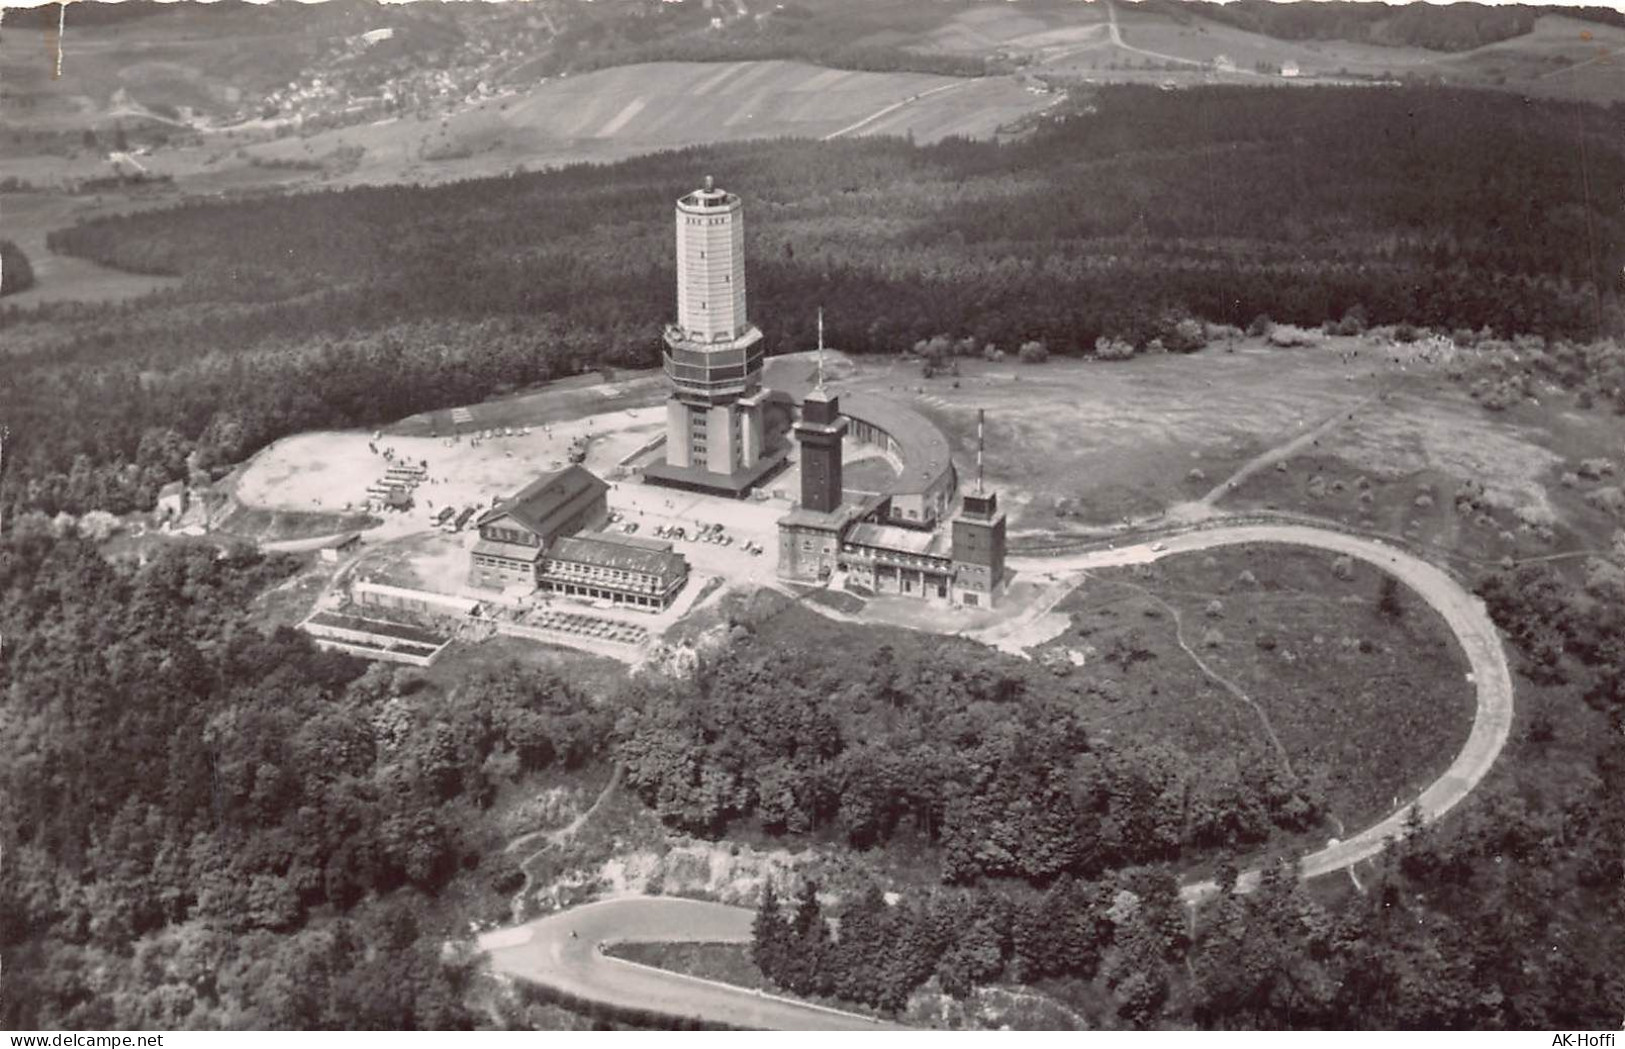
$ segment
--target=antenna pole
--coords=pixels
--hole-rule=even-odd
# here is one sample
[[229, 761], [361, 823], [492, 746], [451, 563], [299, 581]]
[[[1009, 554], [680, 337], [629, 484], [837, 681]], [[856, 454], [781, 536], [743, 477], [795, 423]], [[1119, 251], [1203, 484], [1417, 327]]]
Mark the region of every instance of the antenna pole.
[[978, 495], [983, 495], [983, 465], [985, 409], [978, 409], [977, 450], [977, 486], [976, 490]]
[[823, 312], [820, 306], [817, 315], [818, 347], [817, 358], [817, 385], [819, 389], [823, 389], [825, 380], [824, 371], [824, 335]]

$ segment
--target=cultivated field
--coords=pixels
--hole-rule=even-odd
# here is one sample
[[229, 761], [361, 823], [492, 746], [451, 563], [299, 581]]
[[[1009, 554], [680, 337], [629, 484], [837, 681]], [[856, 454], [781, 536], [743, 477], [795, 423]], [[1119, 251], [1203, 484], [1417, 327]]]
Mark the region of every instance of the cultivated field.
[[716, 63], [654, 63], [613, 68], [548, 81], [514, 95], [485, 101], [457, 113], [433, 119], [405, 117], [249, 147], [249, 156], [288, 161], [357, 146], [367, 151], [358, 168], [344, 176], [345, 182], [390, 182], [402, 180], [463, 178], [586, 161], [600, 162], [701, 143], [785, 136], [820, 138], [837, 134], [912, 134], [923, 143], [951, 135], [983, 138], [1044, 104], [1007, 77], [973, 81], [917, 73], [874, 73], [826, 69], [796, 61]]

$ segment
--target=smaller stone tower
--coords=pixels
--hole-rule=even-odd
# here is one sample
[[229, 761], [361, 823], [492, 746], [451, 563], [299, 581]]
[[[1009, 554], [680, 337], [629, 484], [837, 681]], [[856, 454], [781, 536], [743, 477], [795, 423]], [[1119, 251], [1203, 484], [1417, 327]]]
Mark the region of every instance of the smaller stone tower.
[[1006, 517], [999, 508], [996, 493], [984, 489], [982, 468], [984, 413], [978, 410], [977, 480], [975, 490], [964, 495], [960, 511], [952, 519], [953, 600], [957, 604], [972, 607], [992, 607], [1005, 577], [1006, 538]]
[[824, 384], [823, 322], [821, 309], [819, 315], [818, 379], [816, 387], [804, 398], [801, 421], [793, 428], [801, 448], [801, 505], [806, 509], [829, 514], [841, 505], [843, 497], [842, 456], [847, 423], [840, 413], [838, 397], [827, 390]]

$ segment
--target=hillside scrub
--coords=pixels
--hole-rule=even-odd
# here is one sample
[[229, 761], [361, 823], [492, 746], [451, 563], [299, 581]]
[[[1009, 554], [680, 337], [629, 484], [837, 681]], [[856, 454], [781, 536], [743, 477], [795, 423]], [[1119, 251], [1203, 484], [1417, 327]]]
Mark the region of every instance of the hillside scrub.
[[0, 296], [13, 294], [28, 290], [35, 285], [35, 276], [30, 262], [27, 257], [15, 243], [9, 240], [0, 239]]

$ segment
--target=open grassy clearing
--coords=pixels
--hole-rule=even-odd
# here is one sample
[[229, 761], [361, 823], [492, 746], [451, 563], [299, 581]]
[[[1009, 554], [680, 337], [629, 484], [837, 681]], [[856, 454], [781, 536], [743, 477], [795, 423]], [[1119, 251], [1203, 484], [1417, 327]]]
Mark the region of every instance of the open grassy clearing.
[[625, 683], [625, 666], [619, 662], [580, 651], [507, 636], [495, 636], [478, 644], [456, 641], [434, 665], [417, 672], [427, 681], [447, 690], [470, 678], [515, 663], [525, 666], [553, 669], [602, 702]]
[[231, 501], [223, 512], [211, 521], [211, 530], [234, 537], [264, 542], [297, 541], [370, 528], [380, 523], [380, 519], [362, 512], [342, 512], [253, 507]]
[[611, 945], [605, 948], [604, 954], [650, 966], [754, 990], [773, 990], [750, 957], [750, 944], [730, 943], [645, 943], [630, 942]]
[[[1619, 483], [1617, 478], [1562, 484], [1583, 458], [1619, 457], [1615, 419], [1604, 410], [1576, 411], [1569, 395], [1542, 393], [1543, 401], [1493, 413], [1474, 403], [1450, 373], [1453, 367], [1373, 337], [1326, 337], [1316, 345], [1285, 350], [1244, 338], [1187, 356], [1164, 355], [1108, 363], [1055, 359], [1041, 365], [961, 359], [958, 376], [921, 377], [918, 365], [896, 358], [855, 358], [845, 361], [835, 389], [858, 389], [900, 398], [947, 431], [963, 477], [974, 466], [976, 409], [987, 409], [986, 469], [989, 484], [1002, 490], [1013, 533], [1065, 531], [1145, 519], [1211, 495], [1217, 510], [1273, 509], [1311, 514], [1415, 539], [1435, 551], [1486, 560], [1599, 548], [1617, 524], [1609, 513], [1585, 501], [1589, 491]], [[1454, 510], [1454, 494], [1467, 485], [1482, 485], [1489, 525]], [[1281, 452], [1284, 462], [1266, 461], [1227, 492], [1222, 485], [1261, 456]], [[1549, 522], [1556, 538], [1548, 543], [1535, 526]]]
[[[1172, 558], [1153, 566], [1097, 573], [1060, 607], [1073, 613], [1075, 630], [1050, 646], [1076, 650], [1082, 642], [1104, 658], [1123, 633], [1132, 630], [1154, 655], [1119, 672], [1123, 694], [1140, 712], [1105, 712], [1114, 733], [1165, 733], [1193, 751], [1227, 746], [1240, 737], [1263, 749], [1278, 739], [1295, 773], [1324, 779], [1330, 814], [1355, 829], [1388, 812], [1447, 768], [1468, 733], [1473, 713], [1472, 687], [1465, 679], [1467, 665], [1442, 621], [1418, 599], [1400, 590], [1398, 615], [1381, 611], [1382, 574], [1356, 562], [1342, 578], [1329, 554], [1286, 548], [1238, 547]], [[1256, 709], [1212, 681], [1177, 644], [1167, 605], [1179, 611], [1184, 640], [1210, 668], [1246, 695]]]
[[[1354, 74], [1369, 76], [1398, 76], [1408, 71], [1431, 72], [1444, 55], [1416, 47], [1380, 46], [1350, 41], [1293, 41], [1276, 39], [1195, 16], [1182, 25], [1162, 15], [1128, 3], [1117, 6], [1120, 31], [1126, 44], [1150, 51], [1210, 64], [1221, 56], [1230, 59], [1239, 70], [1250, 71], [1261, 61], [1278, 65], [1289, 60], [1297, 63], [1303, 76]], [[1143, 58], [1118, 52], [1115, 60]]]
[[1574, 410], [1567, 395], [1551, 391], [1540, 404], [1523, 404], [1492, 416], [1451, 387], [1414, 394], [1406, 390], [1364, 409], [1332, 439], [1252, 475], [1216, 502], [1221, 511], [1266, 508], [1298, 511], [1408, 539], [1432, 555], [1465, 570], [1509, 557], [1518, 560], [1605, 549], [1621, 518], [1600, 505], [1598, 493], [1619, 485], [1619, 476], [1581, 476], [1585, 460], [1619, 459], [1617, 420], [1607, 412]]
[[[924, 992], [916, 996], [902, 1020], [912, 1026], [954, 1029], [1043, 1030], [1078, 1030], [1082, 1017], [1042, 994], [996, 987], [981, 987], [961, 1003], [940, 994]], [[750, 944], [733, 943], [628, 943], [613, 944], [604, 950], [607, 955], [687, 975], [776, 994], [784, 993], [767, 982], [752, 960]], [[830, 1003], [848, 1011], [868, 1011], [847, 1001]]]
[[1538, 19], [1532, 32], [1523, 36], [1493, 44], [1447, 59], [1444, 64], [1451, 74], [1464, 75], [1494, 83], [1516, 84], [1521, 90], [1534, 95], [1567, 97], [1597, 102], [1616, 101], [1625, 96], [1625, 29], [1555, 14]]
[[[105, 212], [94, 201], [47, 193], [7, 193], [0, 196], [0, 208], [5, 215], [4, 235], [22, 249], [36, 275], [36, 284], [32, 289], [6, 297], [5, 304], [26, 307], [50, 301], [121, 301], [178, 285], [179, 279], [128, 273], [77, 257], [52, 253], [45, 248], [48, 231]], [[26, 340], [18, 340], [17, 347], [3, 352], [19, 352], [26, 344]]]

